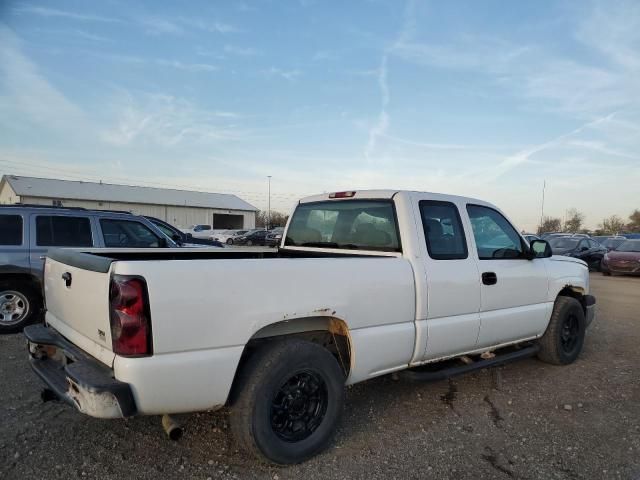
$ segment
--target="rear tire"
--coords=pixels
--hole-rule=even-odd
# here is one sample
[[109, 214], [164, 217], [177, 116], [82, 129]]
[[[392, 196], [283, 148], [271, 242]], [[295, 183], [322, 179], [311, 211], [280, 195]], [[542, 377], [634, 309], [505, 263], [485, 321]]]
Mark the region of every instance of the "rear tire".
[[574, 298], [566, 296], [558, 296], [555, 302], [550, 321], [546, 331], [539, 341], [540, 350], [537, 357], [544, 362], [556, 365], [565, 365], [574, 362], [579, 355], [583, 347], [586, 328], [585, 314], [579, 301]]
[[7, 334], [21, 332], [24, 327], [34, 322], [40, 318], [42, 303], [41, 295], [31, 285], [20, 282], [15, 283], [4, 281], [0, 283], [0, 334]]
[[243, 449], [261, 460], [278, 464], [292, 464], [301, 462], [317, 454], [329, 445], [343, 409], [345, 376], [334, 356], [320, 345], [293, 338], [267, 344], [251, 356], [240, 373], [233, 391], [230, 413], [230, 423], [235, 439]]
[[229, 245], [233, 245], [233, 240], [230, 238], [225, 242]]

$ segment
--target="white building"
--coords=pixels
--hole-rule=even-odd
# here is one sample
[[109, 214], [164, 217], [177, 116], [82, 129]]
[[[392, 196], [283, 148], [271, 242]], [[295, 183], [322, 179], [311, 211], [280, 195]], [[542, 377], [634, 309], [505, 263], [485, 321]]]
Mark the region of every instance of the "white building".
[[254, 228], [257, 208], [235, 195], [133, 186], [39, 178], [10, 175], [3, 175], [0, 184], [0, 204], [12, 204], [16, 203], [76, 207], [92, 209], [128, 211], [135, 214], [152, 216], [166, 221], [178, 227], [188, 227], [195, 224], [208, 224], [217, 229], [247, 229]]

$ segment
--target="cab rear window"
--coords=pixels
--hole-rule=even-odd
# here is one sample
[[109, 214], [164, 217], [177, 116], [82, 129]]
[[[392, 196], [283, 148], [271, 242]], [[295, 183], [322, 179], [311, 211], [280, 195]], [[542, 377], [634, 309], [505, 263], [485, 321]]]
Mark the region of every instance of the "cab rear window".
[[13, 246], [21, 245], [22, 243], [23, 228], [22, 217], [18, 215], [0, 215], [0, 245]]
[[285, 246], [294, 246], [358, 250], [388, 251], [401, 252], [400, 241], [393, 203], [389, 200], [344, 200], [316, 202], [299, 205], [293, 215], [286, 235]]

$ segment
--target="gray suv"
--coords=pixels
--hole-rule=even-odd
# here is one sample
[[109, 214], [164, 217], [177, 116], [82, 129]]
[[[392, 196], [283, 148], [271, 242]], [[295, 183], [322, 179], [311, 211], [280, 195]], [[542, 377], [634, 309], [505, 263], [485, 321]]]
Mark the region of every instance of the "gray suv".
[[0, 333], [10, 333], [21, 331], [23, 327], [40, 317], [43, 304], [42, 291], [42, 280], [44, 257], [50, 247], [69, 247], [147, 248], [172, 247], [178, 246], [148, 220], [142, 217], [127, 213], [84, 209], [17, 204], [13, 205], [0, 205]]

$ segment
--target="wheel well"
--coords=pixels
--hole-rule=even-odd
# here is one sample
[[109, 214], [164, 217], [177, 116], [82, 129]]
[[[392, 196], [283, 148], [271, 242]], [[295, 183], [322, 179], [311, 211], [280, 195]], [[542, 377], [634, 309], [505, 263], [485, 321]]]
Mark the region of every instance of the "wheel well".
[[352, 353], [351, 341], [347, 325], [343, 320], [332, 317], [308, 317], [282, 321], [266, 326], [255, 333], [250, 339], [245, 346], [235, 374], [228, 402], [232, 401], [237, 387], [238, 378], [245, 364], [258, 349], [269, 342], [295, 337], [320, 345], [331, 353], [336, 359], [344, 373], [346, 378], [349, 374], [351, 369]]
[[40, 280], [36, 277], [30, 274], [24, 273], [4, 273], [0, 275], [0, 283], [16, 284], [16, 283], [28, 285], [38, 292], [41, 292], [42, 288]]
[[558, 293], [558, 296], [566, 296], [574, 298], [580, 302], [586, 315], [586, 305], [585, 298], [583, 292], [585, 291], [580, 287], [578, 287], [567, 285]]

